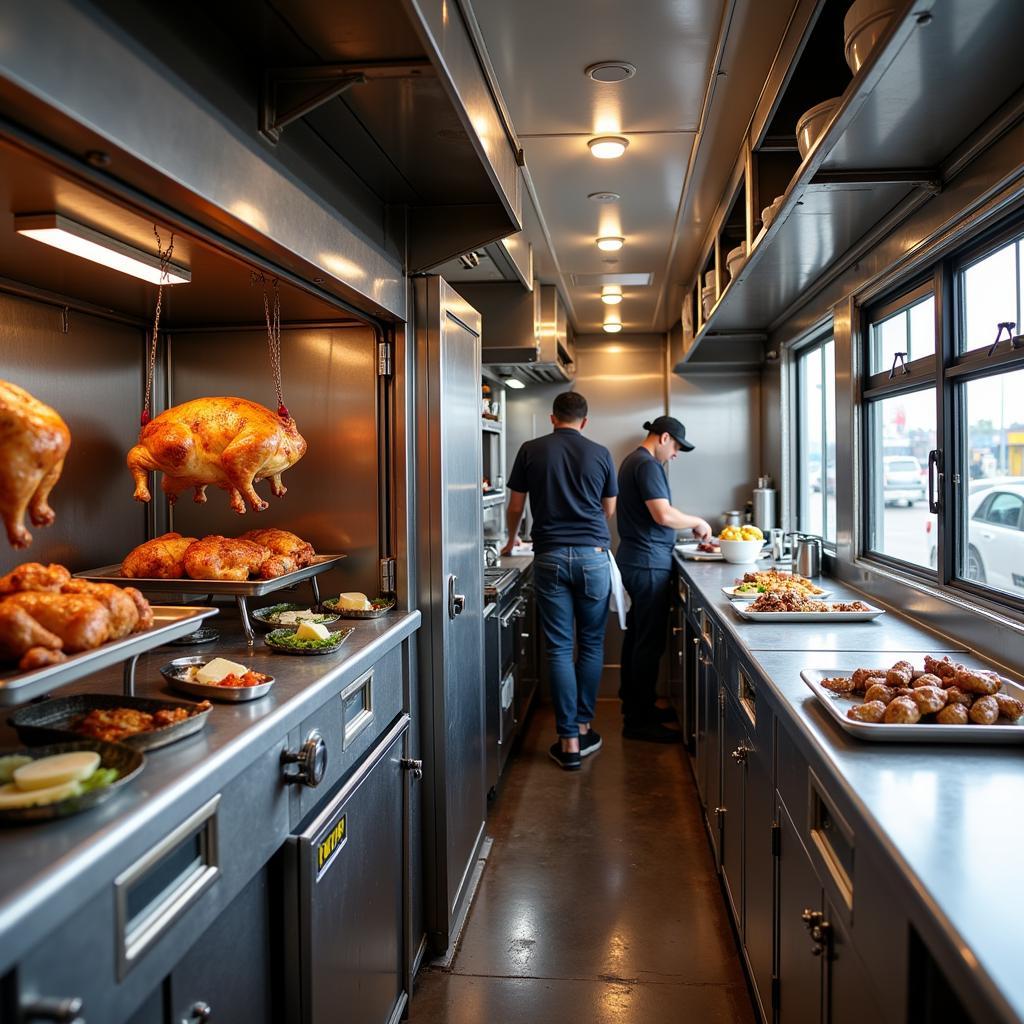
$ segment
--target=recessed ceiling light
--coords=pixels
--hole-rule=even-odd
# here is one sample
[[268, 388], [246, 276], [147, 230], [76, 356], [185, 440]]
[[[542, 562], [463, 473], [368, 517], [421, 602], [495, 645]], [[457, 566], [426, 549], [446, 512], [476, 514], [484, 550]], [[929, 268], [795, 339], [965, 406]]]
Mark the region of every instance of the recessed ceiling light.
[[599, 249], [603, 251], [613, 252], [622, 249], [624, 242], [624, 238], [616, 236], [603, 236], [596, 239], [596, 243]]
[[506, 386], [512, 389], [524, 389], [526, 386], [523, 381], [515, 377], [508, 377], [504, 382]]
[[610, 192], [597, 192], [588, 194], [587, 198], [593, 201], [601, 203], [610, 203], [619, 201], [621, 197], [620, 193]]
[[626, 61], [613, 60], [598, 62], [589, 66], [585, 70], [585, 74], [593, 80], [604, 84], [622, 82], [634, 76], [637, 70], [636, 66]]
[[608, 305], [616, 305], [622, 303], [622, 293], [621, 286], [615, 285], [603, 285], [601, 297], [602, 302]]
[[55, 213], [37, 215], [20, 215], [15, 217], [15, 228], [18, 233], [93, 262], [154, 284], [174, 285], [191, 282], [191, 272], [175, 264], [162, 265], [159, 257]]
[[600, 159], [614, 159], [622, 156], [629, 144], [627, 138], [615, 136], [605, 136], [589, 140], [588, 145], [593, 156]]
[[622, 328], [621, 322], [615, 321], [607, 321], [603, 323], [603, 330], [607, 333], [617, 333], [621, 332]]

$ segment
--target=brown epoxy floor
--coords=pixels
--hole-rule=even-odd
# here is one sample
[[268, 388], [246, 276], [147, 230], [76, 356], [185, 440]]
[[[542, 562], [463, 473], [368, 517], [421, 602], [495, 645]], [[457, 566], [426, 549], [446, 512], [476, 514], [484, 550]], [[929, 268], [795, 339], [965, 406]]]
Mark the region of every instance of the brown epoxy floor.
[[563, 773], [547, 756], [554, 734], [552, 711], [543, 707], [535, 712], [491, 812], [487, 831], [496, 840], [450, 972], [424, 968], [418, 977], [411, 1008], [410, 1024], [681, 1024], [754, 1024], [754, 1017], [705, 834], [693, 782], [681, 748], [622, 740], [618, 701], [600, 701], [596, 726], [604, 739], [603, 750], [586, 760], [580, 773]]

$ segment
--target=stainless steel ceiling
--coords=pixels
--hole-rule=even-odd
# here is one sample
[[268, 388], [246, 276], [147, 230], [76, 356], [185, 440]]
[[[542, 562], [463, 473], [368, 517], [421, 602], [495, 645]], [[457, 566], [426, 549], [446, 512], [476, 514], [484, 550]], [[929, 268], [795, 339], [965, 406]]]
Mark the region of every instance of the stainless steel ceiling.
[[[495, 75], [524, 150], [539, 209], [524, 221], [541, 280], [562, 285], [578, 332], [600, 331], [605, 311], [597, 288], [574, 286], [571, 274], [652, 273], [651, 286], [625, 289], [620, 310], [625, 333], [667, 329], [678, 319], [682, 286], [692, 275], [701, 242], [740, 151], [741, 142], [794, 5], [793, 0], [648, 0], [627, 4], [605, 0], [463, 0], [477, 18]], [[618, 84], [595, 83], [583, 71], [596, 61], [627, 60], [639, 69], [633, 78]], [[602, 134], [622, 134], [630, 140], [628, 151], [618, 160], [597, 160], [589, 154], [587, 139]], [[713, 97], [687, 186], [686, 179], [720, 35], [724, 35]], [[624, 235], [627, 244], [617, 254], [600, 252], [593, 241], [601, 234]], [[593, 191], [619, 192], [621, 201], [605, 205], [586, 198]]]

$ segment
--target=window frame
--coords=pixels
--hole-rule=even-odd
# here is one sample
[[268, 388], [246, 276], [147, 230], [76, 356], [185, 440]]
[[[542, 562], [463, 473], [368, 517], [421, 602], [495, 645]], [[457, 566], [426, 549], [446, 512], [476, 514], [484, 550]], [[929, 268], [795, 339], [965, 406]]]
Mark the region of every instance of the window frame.
[[[795, 394], [793, 434], [795, 440], [792, 446], [795, 458], [793, 514], [794, 531], [801, 533], [808, 532], [801, 522], [802, 516], [801, 499], [803, 491], [805, 461], [803, 457], [802, 400], [801, 386], [803, 361], [815, 351], [821, 352], [822, 401], [821, 406], [822, 438], [821, 497], [822, 530], [820, 534], [825, 552], [834, 556], [837, 550], [838, 528], [838, 516], [834, 517], [833, 528], [836, 536], [830, 539], [825, 536], [828, 523], [827, 506], [827, 468], [828, 462], [826, 421], [828, 405], [826, 395], [825, 365], [824, 350], [828, 343], [833, 344], [833, 378], [830, 384], [833, 395], [833, 412], [836, 413], [835, 351], [836, 347], [833, 325], [831, 320], [791, 348], [793, 390]], [[834, 444], [838, 449], [838, 436], [832, 438]]]

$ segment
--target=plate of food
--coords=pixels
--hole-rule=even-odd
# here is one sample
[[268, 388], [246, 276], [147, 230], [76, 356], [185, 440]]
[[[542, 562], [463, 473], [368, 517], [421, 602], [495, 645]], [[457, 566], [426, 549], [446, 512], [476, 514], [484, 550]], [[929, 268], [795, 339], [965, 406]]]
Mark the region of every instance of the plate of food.
[[324, 601], [322, 607], [334, 612], [344, 618], [365, 619], [381, 617], [396, 606], [396, 597], [383, 595], [371, 600], [364, 593], [342, 593], [338, 598], [331, 598]]
[[679, 552], [684, 559], [699, 561], [724, 561], [719, 544], [715, 539], [700, 542], [694, 541], [677, 544], [674, 549]]
[[208, 659], [200, 655], [175, 659], [160, 669], [161, 674], [172, 688], [197, 696], [224, 702], [241, 702], [256, 699], [267, 695], [274, 684], [274, 677], [268, 674], [256, 672], [241, 664], [222, 658]]
[[807, 597], [821, 598], [829, 596], [832, 592], [819, 586], [806, 577], [784, 570], [768, 569], [747, 572], [732, 585], [723, 587], [721, 591], [733, 600], [754, 600], [762, 594], [769, 592], [786, 592], [791, 591]]
[[828, 602], [814, 599], [791, 591], [772, 591], [761, 594], [752, 602], [736, 601], [733, 605], [736, 614], [743, 619], [760, 622], [864, 622], [873, 620], [884, 614], [884, 610], [858, 600], [850, 602]]
[[73, 738], [84, 738], [122, 744], [140, 750], [156, 749], [196, 733], [204, 727], [211, 705], [207, 700], [200, 703], [107, 694], [81, 694], [46, 700], [21, 708], [9, 718], [9, 723], [27, 744], [65, 742]]
[[280, 603], [250, 611], [250, 617], [267, 629], [286, 627], [297, 628], [300, 623], [304, 621], [326, 625], [337, 621], [341, 616], [335, 612], [318, 612], [308, 604]]
[[20, 823], [53, 820], [81, 812], [113, 796], [142, 770], [145, 758], [141, 751], [123, 745], [98, 741], [80, 741], [56, 744], [0, 754], [0, 823]]
[[801, 677], [827, 713], [845, 732], [864, 740], [880, 742], [903, 742], [1024, 743], [1024, 688], [992, 671], [969, 668], [945, 656], [941, 659], [926, 655], [920, 666], [902, 659], [889, 667], [860, 667], [848, 673], [811, 669], [802, 670]]
[[264, 636], [264, 643], [273, 650], [280, 653], [295, 655], [322, 655], [336, 652], [354, 630], [352, 627], [334, 632], [328, 631], [326, 626], [317, 624], [301, 623], [297, 629], [285, 628], [273, 630]]

